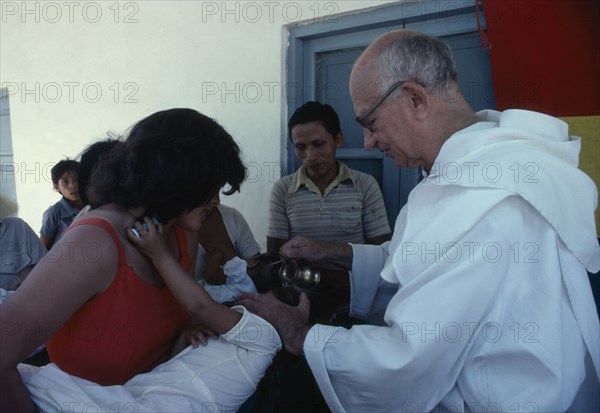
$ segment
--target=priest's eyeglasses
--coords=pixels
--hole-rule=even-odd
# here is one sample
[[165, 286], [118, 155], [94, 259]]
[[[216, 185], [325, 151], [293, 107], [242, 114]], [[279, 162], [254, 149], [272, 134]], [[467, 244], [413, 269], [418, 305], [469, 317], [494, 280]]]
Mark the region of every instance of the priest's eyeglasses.
[[376, 101], [367, 111], [364, 115], [355, 117], [355, 121], [359, 124], [364, 128], [368, 130], [372, 133], [373, 131], [373, 122], [370, 122], [368, 119], [374, 112], [385, 100], [393, 91], [405, 83], [407, 81], [399, 81], [390, 86], [387, 91], [382, 94]]

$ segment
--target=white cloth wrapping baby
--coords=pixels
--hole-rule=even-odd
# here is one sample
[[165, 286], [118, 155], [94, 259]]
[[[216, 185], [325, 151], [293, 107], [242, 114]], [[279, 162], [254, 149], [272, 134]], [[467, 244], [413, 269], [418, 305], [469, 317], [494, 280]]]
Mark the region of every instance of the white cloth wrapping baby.
[[223, 267], [223, 271], [226, 276], [226, 283], [221, 285], [215, 285], [207, 284], [206, 281], [202, 280], [200, 282], [214, 300], [220, 303], [235, 301], [239, 293], [244, 292], [257, 292], [255, 285], [247, 273], [247, 261], [238, 257], [234, 257], [226, 262]]
[[66, 373], [52, 363], [41, 368], [19, 363], [18, 370], [40, 412], [226, 412], [234, 412], [254, 392], [259, 381], [275, 355], [281, 348], [281, 341], [276, 331], [269, 323], [240, 306], [235, 306], [235, 310], [243, 313], [241, 320], [228, 332], [216, 340], [210, 339], [207, 345], [196, 348], [188, 347], [172, 359], [158, 366], [150, 372], [137, 375], [123, 385], [103, 386]]

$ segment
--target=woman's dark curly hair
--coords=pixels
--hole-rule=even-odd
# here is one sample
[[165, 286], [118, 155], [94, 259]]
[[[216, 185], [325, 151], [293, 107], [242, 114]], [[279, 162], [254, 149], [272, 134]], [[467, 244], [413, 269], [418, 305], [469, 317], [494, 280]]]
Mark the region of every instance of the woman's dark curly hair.
[[143, 208], [146, 215], [154, 216], [164, 223], [207, 202], [227, 184], [231, 187], [222, 193], [229, 195], [238, 191], [246, 176], [246, 169], [240, 158], [240, 149], [229, 133], [214, 120], [192, 109], [172, 109], [155, 113], [137, 123], [132, 129], [122, 145], [117, 145], [93, 172], [88, 193], [92, 207], [96, 208], [109, 203], [115, 203], [126, 208]]

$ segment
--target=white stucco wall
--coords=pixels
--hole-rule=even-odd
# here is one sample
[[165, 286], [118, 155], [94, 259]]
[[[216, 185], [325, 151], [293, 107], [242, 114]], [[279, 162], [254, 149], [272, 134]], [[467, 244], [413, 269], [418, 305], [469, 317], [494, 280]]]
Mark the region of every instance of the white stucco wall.
[[279, 176], [282, 147], [286, 140], [281, 134], [285, 101], [283, 78], [286, 46], [283, 33], [285, 25], [383, 4], [391, 1], [139, 1], [54, 2], [2, 0], [1, 5], [0, 42], [0, 82], [9, 92], [17, 197], [20, 208], [19, 215], [38, 232], [43, 211], [60, 198], [52, 189], [50, 169], [55, 162], [66, 157], [74, 158], [90, 143], [103, 138], [108, 130], [120, 133], [142, 118], [156, 111], [173, 107], [191, 107], [217, 119], [238, 140], [249, 168], [250, 178], [240, 193], [222, 200], [243, 212], [264, 251], [267, 222], [269, 194], [272, 184]]

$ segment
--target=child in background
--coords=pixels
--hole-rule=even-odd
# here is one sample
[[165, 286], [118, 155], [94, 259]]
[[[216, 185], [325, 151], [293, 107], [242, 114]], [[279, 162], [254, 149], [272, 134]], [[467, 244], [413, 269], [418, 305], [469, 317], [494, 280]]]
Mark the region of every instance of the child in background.
[[54, 189], [62, 195], [61, 200], [46, 210], [43, 215], [42, 226], [40, 233], [40, 238], [48, 250], [62, 235], [72, 222], [74, 218], [84, 206], [79, 194], [78, 181], [79, 162], [67, 159], [59, 162], [51, 169], [51, 175]]

